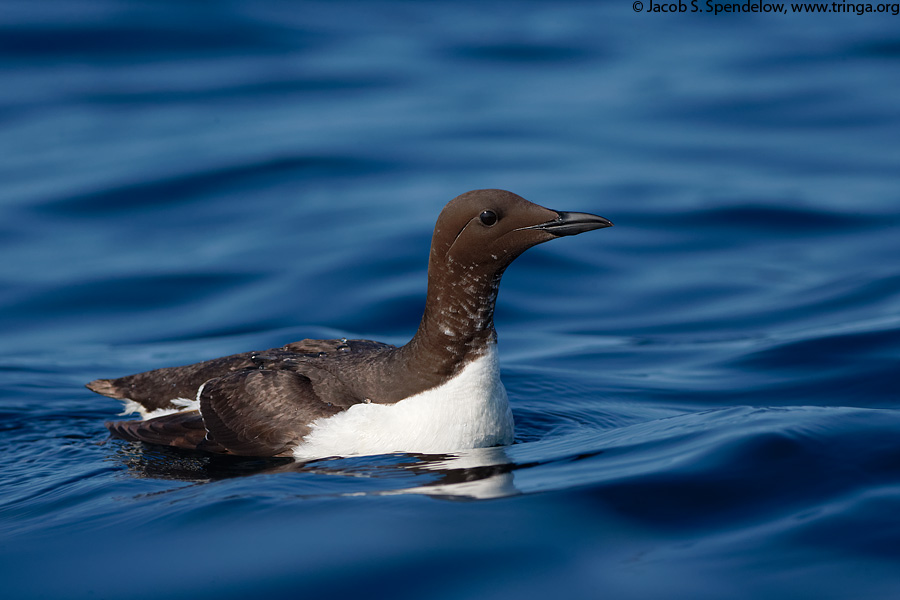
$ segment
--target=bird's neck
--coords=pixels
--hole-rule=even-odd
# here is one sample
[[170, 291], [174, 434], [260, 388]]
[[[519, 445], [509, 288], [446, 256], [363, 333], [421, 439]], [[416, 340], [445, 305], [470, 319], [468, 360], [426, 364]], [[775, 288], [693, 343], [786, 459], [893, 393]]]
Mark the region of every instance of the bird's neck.
[[451, 261], [438, 270], [430, 268], [427, 298], [424, 314], [418, 329], [412, 340], [401, 349], [405, 359], [410, 362], [410, 367], [444, 377], [454, 376], [467, 363], [485, 354], [496, 341], [493, 318], [498, 289], [502, 273], [467, 267]]

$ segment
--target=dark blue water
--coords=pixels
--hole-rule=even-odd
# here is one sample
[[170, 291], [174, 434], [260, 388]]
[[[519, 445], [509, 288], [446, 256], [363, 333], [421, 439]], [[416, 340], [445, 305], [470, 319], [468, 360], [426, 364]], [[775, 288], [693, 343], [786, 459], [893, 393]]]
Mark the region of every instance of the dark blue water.
[[[274, 598], [378, 596], [396, 598], [894, 598], [900, 589], [900, 20], [889, 15], [636, 15], [629, 2], [178, 2], [8, 0], [0, 11], [0, 575], [3, 598]], [[617, 227], [547, 244], [526, 253], [505, 275], [496, 316], [503, 374], [517, 422], [517, 443], [511, 447], [443, 456], [396, 455], [321, 461], [302, 468], [288, 461], [226, 460], [109, 440], [104, 425], [121, 407], [82, 388], [85, 381], [279, 345], [305, 337], [364, 337], [402, 344], [421, 318], [430, 230], [445, 201], [480, 187], [504, 187], [546, 206], [606, 215]]]

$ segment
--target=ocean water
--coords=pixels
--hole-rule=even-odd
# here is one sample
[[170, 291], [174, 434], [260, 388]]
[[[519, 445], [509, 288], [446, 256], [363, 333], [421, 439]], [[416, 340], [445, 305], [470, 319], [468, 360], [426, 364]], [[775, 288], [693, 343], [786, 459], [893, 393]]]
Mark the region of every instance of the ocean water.
[[[63, 0], [4, 1], [0, 14], [0, 565], [0, 588], [5, 599], [386, 597], [395, 598], [735, 598], [900, 598], [900, 20], [889, 14], [647, 14], [624, 2], [355, 2]], [[540, 246], [519, 258], [503, 278], [496, 317], [502, 374], [518, 425], [514, 446], [440, 456], [392, 455], [311, 462], [214, 458], [109, 439], [103, 421], [119, 418], [120, 404], [83, 389], [84, 382], [316, 337], [362, 337], [402, 344], [415, 330], [423, 307], [429, 236], [442, 204], [465, 190], [502, 187], [551, 208], [600, 213], [617, 226]]]

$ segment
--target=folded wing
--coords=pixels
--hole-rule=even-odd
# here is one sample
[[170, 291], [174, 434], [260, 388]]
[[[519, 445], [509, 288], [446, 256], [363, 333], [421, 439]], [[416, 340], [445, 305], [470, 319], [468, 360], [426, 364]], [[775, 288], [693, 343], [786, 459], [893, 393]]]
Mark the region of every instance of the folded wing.
[[311, 380], [303, 374], [286, 370], [273, 371], [255, 370], [230, 375], [210, 381], [204, 387], [200, 395], [200, 410], [209, 440], [221, 446], [229, 453], [247, 456], [289, 456], [292, 450], [309, 432], [309, 423], [319, 418], [332, 416], [344, 408], [322, 400], [316, 395]]

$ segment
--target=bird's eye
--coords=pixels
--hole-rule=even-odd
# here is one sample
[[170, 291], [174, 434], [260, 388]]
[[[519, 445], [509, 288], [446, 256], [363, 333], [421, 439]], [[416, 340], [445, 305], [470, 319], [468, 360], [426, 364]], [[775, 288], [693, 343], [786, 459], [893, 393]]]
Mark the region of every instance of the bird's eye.
[[480, 215], [480, 219], [483, 225], [490, 227], [494, 225], [498, 220], [496, 213], [490, 210], [484, 210]]

